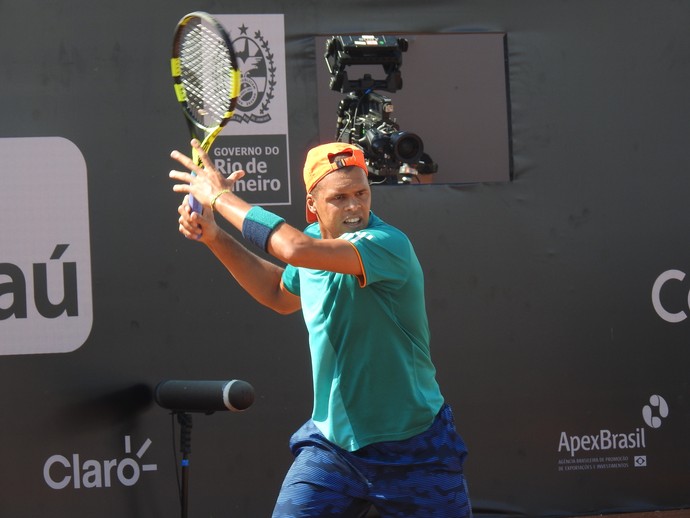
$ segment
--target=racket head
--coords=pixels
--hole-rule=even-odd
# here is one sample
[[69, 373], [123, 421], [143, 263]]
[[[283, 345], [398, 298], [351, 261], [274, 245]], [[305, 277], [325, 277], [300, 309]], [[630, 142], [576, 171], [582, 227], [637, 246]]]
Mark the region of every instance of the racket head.
[[[241, 78], [236, 55], [229, 35], [218, 21], [207, 12], [197, 11], [185, 15], [178, 23], [174, 33], [171, 63], [171, 72], [173, 77], [175, 94], [185, 116], [191, 136], [199, 140], [203, 150], [208, 152], [213, 142], [227, 122], [232, 117], [240, 91]], [[190, 195], [189, 204], [194, 212], [201, 213], [203, 209], [200, 203]], [[202, 163], [197, 151], [194, 147], [192, 151], [192, 159], [198, 166]]]
[[171, 63], [171, 69], [176, 97], [188, 121], [192, 135], [202, 141], [204, 149], [208, 150], [214, 138], [233, 115], [240, 89], [240, 74], [236, 55], [229, 35], [218, 21], [208, 13], [197, 11], [185, 15], [178, 23], [174, 33]]

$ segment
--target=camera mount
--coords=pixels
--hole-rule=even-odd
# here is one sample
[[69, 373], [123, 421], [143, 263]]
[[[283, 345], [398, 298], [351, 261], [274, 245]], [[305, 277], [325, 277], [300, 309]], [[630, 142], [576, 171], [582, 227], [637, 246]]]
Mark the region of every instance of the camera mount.
[[[399, 69], [402, 64], [402, 53], [408, 50], [408, 43], [405, 39], [386, 36], [362, 35], [364, 36], [333, 36], [327, 41], [325, 57], [331, 78], [330, 89], [344, 93], [357, 92], [361, 93], [367, 90], [383, 90], [393, 93], [402, 88], [402, 77]], [[370, 74], [365, 74], [363, 78], [356, 80], [350, 80], [345, 68], [352, 65], [381, 65], [386, 75], [385, 79], [373, 80]]]
[[[379, 90], [394, 93], [401, 89], [403, 84], [400, 68], [402, 64], [402, 54], [408, 50], [408, 42], [403, 38], [379, 35], [363, 35], [359, 36], [332, 36], [326, 42], [325, 58], [331, 78], [329, 88], [347, 95], [339, 104], [336, 134], [337, 141], [359, 145], [363, 149], [370, 175], [376, 183], [410, 183], [415, 175], [436, 173], [438, 167], [424, 151], [422, 139], [414, 133], [402, 131], [392, 115], [394, 108], [391, 99], [375, 91]], [[364, 73], [361, 78], [353, 80], [348, 77], [347, 68], [353, 65], [381, 65], [386, 78], [374, 79], [370, 73]]]

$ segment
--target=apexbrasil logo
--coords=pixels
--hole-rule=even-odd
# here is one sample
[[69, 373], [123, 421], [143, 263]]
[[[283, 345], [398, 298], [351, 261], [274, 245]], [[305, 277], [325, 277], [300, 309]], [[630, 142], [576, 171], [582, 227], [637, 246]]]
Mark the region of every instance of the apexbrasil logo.
[[636, 428], [634, 432], [626, 433], [613, 433], [609, 430], [604, 429], [593, 435], [569, 435], [565, 432], [561, 432], [558, 450], [560, 452], [564, 450], [570, 453], [573, 458], [578, 451], [590, 451], [620, 449], [641, 448], [646, 448], [645, 430], [642, 428]]
[[[559, 471], [595, 469], [626, 468], [630, 465], [629, 455], [625, 455], [625, 450], [643, 450], [647, 447], [645, 427], [639, 426], [632, 431], [622, 432], [613, 432], [608, 429], [601, 429], [594, 434], [572, 435], [564, 431], [560, 435], [558, 445], [558, 453], [568, 452], [569, 458], [559, 460]], [[642, 408], [642, 416], [645, 424], [650, 428], [655, 429], [661, 427], [663, 421], [669, 414], [668, 405], [663, 397], [659, 395], [652, 395], [649, 399], [649, 403]], [[645, 455], [636, 455], [633, 460], [633, 467], [645, 467], [647, 459]], [[576, 453], [587, 452], [591, 455], [604, 455], [592, 457], [575, 459]]]
[[125, 436], [124, 440], [126, 457], [121, 459], [110, 459], [100, 460], [90, 459], [81, 461], [79, 453], [72, 453], [71, 459], [59, 454], [53, 455], [46, 460], [43, 470], [43, 476], [47, 485], [53, 489], [60, 490], [69, 486], [75, 489], [111, 487], [115, 479], [124, 486], [132, 486], [138, 482], [142, 472], [157, 471], [157, 464], [140, 464], [137, 459], [142, 459], [152, 442], [148, 437], [137, 451], [134, 457], [131, 456], [132, 449], [130, 436]]

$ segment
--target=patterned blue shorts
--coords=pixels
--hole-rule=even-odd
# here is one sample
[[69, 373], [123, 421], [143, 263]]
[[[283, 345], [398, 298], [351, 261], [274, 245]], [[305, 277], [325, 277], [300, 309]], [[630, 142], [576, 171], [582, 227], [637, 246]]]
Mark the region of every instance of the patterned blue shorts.
[[348, 452], [327, 441], [310, 419], [292, 436], [290, 444], [295, 460], [284, 481], [273, 514], [273, 518], [332, 517], [364, 517], [373, 505], [382, 517], [428, 518], [470, 518], [472, 513], [462, 466], [467, 453], [464, 442], [456, 430], [451, 408], [445, 404], [428, 430], [407, 440], [375, 443], [354, 452]]

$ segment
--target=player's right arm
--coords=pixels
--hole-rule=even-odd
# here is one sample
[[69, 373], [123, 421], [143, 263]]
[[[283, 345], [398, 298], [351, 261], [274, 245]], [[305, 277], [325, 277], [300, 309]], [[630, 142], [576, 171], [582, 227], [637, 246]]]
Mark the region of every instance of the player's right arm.
[[255, 300], [281, 314], [289, 314], [301, 309], [300, 298], [286, 290], [282, 284], [282, 278], [283, 268], [256, 255], [218, 226], [215, 222], [212, 211], [205, 209], [203, 215], [191, 211], [186, 198], [178, 208], [179, 218], [179, 231], [187, 238], [197, 240], [205, 244], [235, 279]]

